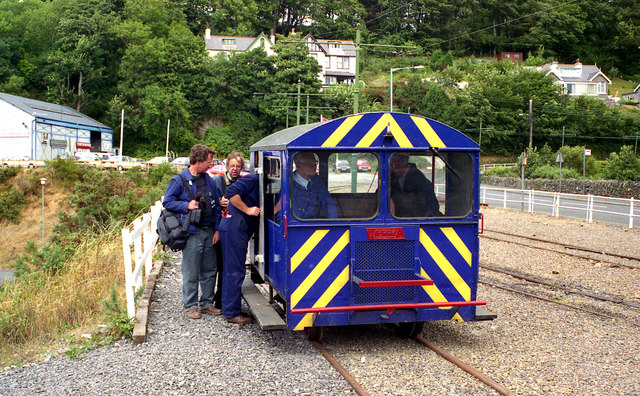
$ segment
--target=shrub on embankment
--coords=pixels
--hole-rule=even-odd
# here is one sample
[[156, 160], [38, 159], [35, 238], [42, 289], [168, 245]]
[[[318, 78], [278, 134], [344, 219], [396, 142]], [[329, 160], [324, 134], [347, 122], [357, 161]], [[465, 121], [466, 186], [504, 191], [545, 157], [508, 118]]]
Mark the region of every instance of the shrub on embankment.
[[[48, 178], [47, 187], [64, 185], [69, 189], [67, 210], [58, 212], [58, 220], [43, 250], [39, 243], [27, 242], [26, 251], [14, 261], [17, 280], [0, 285], [0, 364], [4, 365], [32, 359], [24, 353], [34, 344], [49, 345], [62, 335], [76, 328], [105, 321], [104, 301], [110, 297], [110, 291], [115, 284], [120, 301], [124, 302], [124, 275], [120, 228], [148, 210], [149, 206], [161, 196], [174, 170], [167, 166], [155, 168], [149, 173], [133, 170], [124, 173], [103, 171], [62, 160], [49, 162], [46, 168], [22, 171], [0, 182], [6, 190], [20, 177], [36, 181], [43, 177]], [[12, 219], [0, 213], [0, 226]]]

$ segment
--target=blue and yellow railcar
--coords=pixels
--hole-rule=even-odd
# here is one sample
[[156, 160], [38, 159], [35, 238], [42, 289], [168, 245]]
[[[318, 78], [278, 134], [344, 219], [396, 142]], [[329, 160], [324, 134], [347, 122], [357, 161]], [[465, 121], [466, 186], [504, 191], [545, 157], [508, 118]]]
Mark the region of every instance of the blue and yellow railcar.
[[[260, 280], [268, 283], [285, 308], [287, 329], [304, 330], [312, 336], [325, 326], [386, 323], [398, 323], [405, 332], [414, 333], [420, 330], [423, 322], [437, 320], [469, 321], [479, 319], [475, 309], [486, 302], [477, 300], [479, 209], [479, 145], [460, 132], [439, 122], [420, 116], [402, 113], [377, 112], [352, 115], [329, 121], [293, 127], [274, 133], [251, 146], [251, 161], [261, 175], [262, 213], [255, 249], [254, 271]], [[304, 190], [305, 176], [309, 176], [307, 184]]]

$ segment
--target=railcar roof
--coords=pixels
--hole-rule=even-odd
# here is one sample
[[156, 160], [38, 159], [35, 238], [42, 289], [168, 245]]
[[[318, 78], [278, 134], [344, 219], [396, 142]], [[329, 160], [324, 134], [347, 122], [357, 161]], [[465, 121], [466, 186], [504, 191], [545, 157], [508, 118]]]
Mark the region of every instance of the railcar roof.
[[[265, 150], [287, 150], [328, 148], [361, 149], [384, 147], [425, 149], [431, 148], [479, 151], [479, 146], [472, 140], [462, 133], [442, 123], [421, 116], [403, 113], [375, 112], [351, 115], [333, 120], [297, 126], [282, 130], [264, 138], [251, 146], [250, 151]], [[394, 139], [385, 138], [388, 130]]]

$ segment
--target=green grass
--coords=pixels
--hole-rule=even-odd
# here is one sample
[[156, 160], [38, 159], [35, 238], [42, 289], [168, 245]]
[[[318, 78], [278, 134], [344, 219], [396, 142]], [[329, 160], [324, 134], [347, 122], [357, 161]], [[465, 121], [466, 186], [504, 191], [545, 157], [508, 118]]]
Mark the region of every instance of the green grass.
[[619, 96], [625, 93], [629, 93], [633, 91], [640, 83], [640, 82], [636, 81], [632, 81], [626, 80], [619, 78], [612, 78], [612, 83], [609, 88], [609, 94]]

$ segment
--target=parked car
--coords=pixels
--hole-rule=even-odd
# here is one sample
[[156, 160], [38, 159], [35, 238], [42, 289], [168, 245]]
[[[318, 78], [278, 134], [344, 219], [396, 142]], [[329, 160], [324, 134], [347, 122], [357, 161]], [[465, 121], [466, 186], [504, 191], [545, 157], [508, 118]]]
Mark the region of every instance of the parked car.
[[344, 160], [338, 160], [333, 166], [333, 172], [335, 173], [350, 172], [351, 169], [348, 161]]
[[170, 165], [177, 166], [189, 166], [190, 164], [190, 158], [188, 157], [176, 157], [172, 162], [171, 160]]
[[155, 157], [148, 161], [146, 162], [149, 164], [154, 165], [158, 165], [164, 163], [168, 163], [171, 161], [170, 157], [160, 156], [159, 157]]
[[226, 166], [223, 164], [215, 164], [207, 170], [207, 172], [210, 176], [215, 177], [213, 176], [224, 175], [226, 172]]
[[357, 163], [356, 164], [358, 173], [359, 172], [371, 172], [371, 166], [368, 161], [367, 159], [357, 159]]
[[133, 160], [132, 158], [128, 156], [114, 155], [115, 156], [110, 156], [107, 160], [107, 161], [112, 162], [133, 162]]
[[82, 163], [86, 163], [94, 161], [100, 161], [100, 159], [98, 155], [94, 153], [80, 153], [76, 154], [76, 161]]

